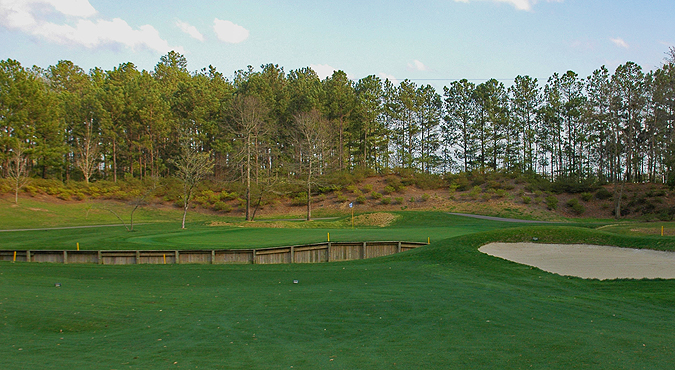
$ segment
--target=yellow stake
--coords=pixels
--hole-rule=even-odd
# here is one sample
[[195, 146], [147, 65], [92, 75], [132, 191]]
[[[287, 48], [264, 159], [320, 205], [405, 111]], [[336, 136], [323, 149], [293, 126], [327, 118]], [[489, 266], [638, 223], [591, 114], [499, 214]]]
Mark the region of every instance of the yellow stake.
[[430, 244], [430, 237], [428, 237], [428, 244]]
[[15, 251], [14, 250], [13, 261], [14, 263], [16, 260], [16, 256], [17, 252]]
[[662, 226], [661, 229], [661, 236], [664, 236], [664, 226]]
[[81, 250], [80, 249], [79, 246], [79, 241], [77, 244], [77, 251]]
[[327, 233], [327, 241], [330, 242], [330, 233]]

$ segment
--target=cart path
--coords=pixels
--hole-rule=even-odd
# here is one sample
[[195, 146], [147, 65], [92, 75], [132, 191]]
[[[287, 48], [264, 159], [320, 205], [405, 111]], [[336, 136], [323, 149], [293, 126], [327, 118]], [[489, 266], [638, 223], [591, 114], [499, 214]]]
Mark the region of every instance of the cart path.
[[457, 213], [449, 212], [449, 214], [459, 216], [469, 217], [487, 220], [518, 223], [541, 224], [551, 224], [557, 222], [546, 221], [528, 220], [508, 218], [503, 218], [491, 216], [477, 215], [471, 214]]

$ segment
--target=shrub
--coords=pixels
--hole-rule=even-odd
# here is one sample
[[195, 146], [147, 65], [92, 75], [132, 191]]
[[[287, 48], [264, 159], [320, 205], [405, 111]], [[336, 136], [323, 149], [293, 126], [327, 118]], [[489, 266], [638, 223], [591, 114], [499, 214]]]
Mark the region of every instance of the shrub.
[[530, 204], [532, 199], [528, 196], [522, 196], [522, 200], [524, 204]]
[[546, 196], [545, 200], [547, 207], [550, 210], [556, 210], [557, 208], [558, 200], [555, 196], [551, 195], [547, 197]]
[[455, 193], [458, 188], [458, 185], [456, 184], [451, 184], [449, 187], [449, 192], [452, 196]]
[[356, 203], [359, 204], [365, 204], [366, 202], [366, 197], [362, 195], [359, 195], [355, 200]]
[[383, 189], [383, 193], [388, 195], [393, 193], [397, 190], [393, 187], [394, 186], [388, 185]]
[[591, 200], [593, 196], [592, 194], [588, 192], [585, 192], [581, 194], [581, 199], [586, 202], [587, 202]]
[[471, 184], [469, 180], [466, 175], [467, 174], [462, 173], [454, 176], [450, 179], [450, 186], [458, 191], [465, 191], [469, 189]]
[[388, 197], [386, 198], [382, 198], [381, 200], [381, 204], [386, 205], [390, 204], [392, 200], [392, 199]]
[[486, 185], [486, 188], [489, 189], [501, 189], [501, 183], [497, 181], [493, 180], [489, 180]]
[[30, 185], [26, 185], [23, 189], [26, 193], [30, 194], [31, 197], [33, 197], [37, 194], [39, 194], [39, 189], [34, 186]]
[[371, 184], [366, 184], [365, 186], [364, 184], [363, 190], [364, 188], [364, 192], [372, 192], [373, 190], [373, 185]]
[[358, 190], [356, 186], [354, 185], [348, 185], [350, 186], [346, 186], [345, 189], [346, 190], [353, 193], [356, 193], [357, 189]]
[[440, 176], [436, 174], [420, 173], [416, 173], [413, 177], [412, 181], [418, 188], [426, 190], [433, 189], [438, 189], [443, 187], [443, 180]]
[[302, 192], [292, 199], [291, 204], [293, 206], [299, 206], [306, 205], [307, 203], [307, 194], [306, 192]]
[[383, 196], [382, 194], [375, 191], [374, 191], [370, 193], [372, 199], [378, 200], [382, 198]]
[[612, 193], [605, 188], [601, 188], [595, 193], [595, 197], [600, 200], [606, 200], [612, 198]]
[[221, 201], [217, 201], [213, 206], [214, 210], [224, 212], [226, 213], [231, 212], [232, 208], [230, 205], [224, 202]]
[[579, 199], [573, 198], [567, 202], [567, 206], [572, 209], [572, 210], [575, 214], [579, 215], [583, 214], [585, 211], [584, 205], [580, 204]]
[[403, 197], [398, 197], [394, 198], [394, 204], [402, 204], [403, 202]]
[[469, 193], [469, 196], [474, 200], [478, 198], [478, 196], [482, 191], [482, 190], [479, 185], [478, 187], [477, 185], [473, 187]]
[[66, 201], [71, 199], [72, 195], [72, 194], [70, 191], [66, 190], [62, 190], [57, 196], [59, 199], [66, 200]]
[[492, 194], [490, 193], [484, 193], [480, 195], [482, 196], [481, 197], [483, 201], [487, 201], [491, 199], [492, 198]]
[[412, 196], [409, 200], [410, 203], [412, 203], [416, 202], [416, 200], [414, 196]]
[[497, 190], [496, 191], [496, 196], [500, 198], [502, 198], [506, 196], [507, 195], [507, 191], [503, 189], [499, 189]]
[[421, 198], [422, 201], [425, 202], [429, 200], [430, 199], [430, 195], [426, 193], [424, 193]]
[[347, 201], [348, 199], [346, 196], [345, 197], [341, 191], [334, 191], [334, 193], [336, 197], [336, 202], [341, 203], [343, 203]]
[[554, 193], [570, 193], [574, 194], [575, 193], [590, 192], [595, 190], [598, 186], [594, 178], [583, 179], [579, 179], [575, 177], [572, 176], [568, 177], [561, 177], [557, 179], [551, 184], [551, 188]]

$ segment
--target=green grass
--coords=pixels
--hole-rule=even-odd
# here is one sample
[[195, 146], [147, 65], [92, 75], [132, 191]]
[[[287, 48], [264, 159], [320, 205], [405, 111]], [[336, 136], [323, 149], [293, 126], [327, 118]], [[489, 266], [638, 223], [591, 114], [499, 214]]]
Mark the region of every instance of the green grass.
[[675, 235], [675, 222], [636, 222], [612, 224], [602, 227], [603, 232], [604, 231], [626, 235], [632, 235], [636, 236], [641, 235], [647, 235], [660, 236], [662, 226], [664, 229], [664, 235]]
[[222, 226], [212, 227], [203, 222], [189, 223], [187, 230], [181, 230], [179, 222], [167, 222], [139, 225], [135, 227], [136, 232], [128, 232], [122, 227], [105, 227], [74, 229], [15, 231], [2, 233], [1, 249], [16, 249], [51, 250], [74, 249], [79, 242], [81, 250], [126, 250], [165, 249], [169, 250], [239, 248], [256, 248], [305, 244], [326, 241], [329, 232], [331, 241], [354, 241], [399, 240], [425, 242], [430, 238], [434, 241], [469, 233], [518, 226], [517, 224], [482, 220], [450, 215], [443, 212], [401, 212], [402, 217], [393, 225], [385, 228], [351, 228], [347, 218], [330, 221], [300, 222], [285, 222], [295, 227], [279, 228], [265, 228]]
[[[5, 199], [0, 199], [0, 230], [32, 228], [45, 228], [93, 225], [122, 224], [119, 220], [110, 210], [115, 211], [128, 225], [133, 206], [119, 202], [105, 201], [61, 202], [45, 202], [29, 198], [21, 198], [18, 205]], [[165, 208], [159, 209], [153, 206], [145, 206], [137, 209], [134, 215], [134, 223], [161, 222], [179, 222], [182, 216], [182, 210], [175, 208]], [[188, 212], [188, 221], [203, 221], [215, 219], [215, 216], [209, 216], [194, 212]]]
[[[400, 212], [401, 218], [390, 227], [350, 229], [346, 218], [311, 223], [284, 221], [285, 229], [205, 226], [218, 217], [194, 214], [188, 229], [180, 231], [175, 212], [148, 209], [139, 219], [154, 223], [139, 225], [132, 234], [120, 227], [0, 232], [2, 249], [72, 249], [78, 241], [82, 249], [178, 249], [267, 247], [324, 241], [329, 231], [333, 241], [378, 240], [432, 241], [431, 245], [384, 258], [338, 263], [296, 265], [139, 265], [117, 266], [47, 264], [0, 262], [0, 368], [5, 369], [171, 369], [249, 369], [528, 369], [671, 369], [675, 332], [675, 280], [629, 280], [601, 281], [564, 277], [482, 254], [477, 247], [491, 241], [532, 241], [556, 243], [587, 243], [625, 247], [675, 250], [675, 237], [631, 235], [632, 225], [609, 226], [595, 231], [600, 222], [580, 222], [577, 227], [554, 225], [527, 226], [448, 215], [443, 212]], [[61, 226], [75, 224], [114, 223], [101, 212], [99, 220], [81, 217], [82, 208], [26, 202], [25, 209], [0, 209], [5, 228], [48, 225]]]
[[[492, 240], [514, 241], [529, 240], [535, 236], [546, 242], [593, 242], [626, 246], [652, 246], [652, 240], [574, 227], [539, 226], [502, 229], [458, 236], [409, 252], [382, 258], [344, 263], [301, 265], [145, 265], [115, 266], [0, 263], [0, 341], [2, 369], [93, 369], [240, 368], [263, 369], [454, 369], [527, 369], [663, 369], [671, 367], [675, 327], [675, 282], [663, 280], [595, 281], [564, 277], [478, 253], [477, 247]], [[423, 226], [426, 216], [441, 221], [442, 216], [418, 214], [398, 229], [414, 230], [416, 222]], [[675, 242], [665, 237], [660, 249], [675, 249]]]

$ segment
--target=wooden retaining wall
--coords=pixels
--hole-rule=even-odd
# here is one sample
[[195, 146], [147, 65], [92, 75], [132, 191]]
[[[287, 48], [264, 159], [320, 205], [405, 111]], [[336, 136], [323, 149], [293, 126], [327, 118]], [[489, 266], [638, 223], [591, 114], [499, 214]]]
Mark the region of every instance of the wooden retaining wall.
[[378, 241], [376, 242], [328, 242], [306, 245], [253, 249], [188, 250], [129, 250], [121, 251], [103, 250], [99, 251], [51, 250], [0, 250], [0, 261], [34, 262], [76, 264], [80, 263], [115, 265], [142, 264], [274, 264], [297, 263], [314, 263], [355, 260], [379, 257], [407, 251], [427, 244], [414, 242]]

